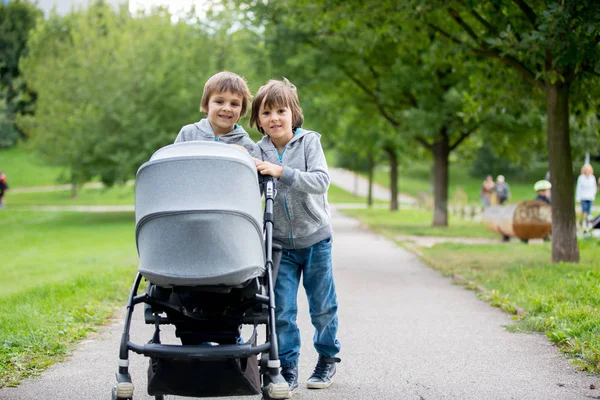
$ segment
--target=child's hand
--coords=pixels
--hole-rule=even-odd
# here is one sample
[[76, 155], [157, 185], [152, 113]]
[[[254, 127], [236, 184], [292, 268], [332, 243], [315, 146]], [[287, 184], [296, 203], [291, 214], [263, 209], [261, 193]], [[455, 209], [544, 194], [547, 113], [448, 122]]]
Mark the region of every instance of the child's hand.
[[283, 167], [278, 165], [273, 164], [269, 162], [260, 160], [255, 158], [254, 160], [258, 171], [261, 175], [269, 175], [275, 178], [280, 178], [283, 173]]

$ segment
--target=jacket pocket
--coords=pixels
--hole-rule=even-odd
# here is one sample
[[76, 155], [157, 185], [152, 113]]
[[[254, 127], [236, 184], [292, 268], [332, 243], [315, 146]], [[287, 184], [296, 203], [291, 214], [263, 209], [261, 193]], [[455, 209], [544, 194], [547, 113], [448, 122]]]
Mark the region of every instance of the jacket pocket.
[[302, 202], [302, 206], [307, 215], [312, 219], [315, 223], [320, 224], [320, 219], [309, 209], [308, 205], [304, 202]]

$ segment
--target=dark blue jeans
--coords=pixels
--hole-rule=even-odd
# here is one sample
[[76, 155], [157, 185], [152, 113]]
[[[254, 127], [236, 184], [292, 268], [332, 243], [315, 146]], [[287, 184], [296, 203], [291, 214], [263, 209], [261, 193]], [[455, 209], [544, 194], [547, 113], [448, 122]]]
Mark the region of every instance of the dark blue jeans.
[[298, 359], [301, 345], [300, 334], [296, 321], [298, 308], [297, 303], [297, 295], [301, 277], [307, 296], [312, 325], [316, 328], [313, 340], [316, 351], [321, 355], [328, 357], [334, 357], [340, 350], [340, 344], [337, 338], [338, 321], [337, 312], [338, 307], [333, 277], [331, 252], [332, 244], [331, 237], [304, 249], [283, 249], [277, 280], [275, 285], [276, 325], [280, 360], [282, 367], [298, 366]]
[[590, 200], [581, 200], [581, 205], [582, 213], [586, 215], [586, 217], [590, 214], [592, 205], [592, 201]]

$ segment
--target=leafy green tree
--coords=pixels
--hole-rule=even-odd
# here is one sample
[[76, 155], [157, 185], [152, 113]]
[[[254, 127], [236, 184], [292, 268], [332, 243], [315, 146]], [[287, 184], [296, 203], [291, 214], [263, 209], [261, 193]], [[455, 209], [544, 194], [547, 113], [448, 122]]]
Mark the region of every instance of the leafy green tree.
[[36, 20], [42, 16], [42, 12], [31, 3], [19, 0], [4, 3], [0, 3], [0, 147], [11, 147], [20, 137], [24, 137], [24, 132], [18, 130], [15, 124], [15, 115], [21, 113], [30, 114], [35, 100], [35, 93], [29, 90], [25, 82], [21, 77], [18, 67], [20, 58], [27, 53], [27, 41], [30, 30], [36, 25]]
[[291, 2], [271, 2], [262, 10], [263, 3], [257, 2], [251, 12], [255, 15], [264, 15], [265, 37], [272, 41], [276, 56], [287, 61], [286, 68], [290, 67], [290, 58], [306, 58], [306, 54], [315, 52], [317, 62], [303, 66], [298, 71], [313, 80], [330, 81], [334, 75], [329, 72], [328, 66], [336, 66], [346, 81], [352, 82], [363, 96], [356, 96], [354, 92], [337, 90], [339, 102], [360, 104], [355, 99], [371, 105], [381, 119], [390, 124], [386, 135], [390, 139], [384, 147], [391, 161], [392, 193], [395, 189], [398, 157], [409, 158], [415, 155], [414, 151], [400, 153], [399, 143], [413, 150], [415, 142], [433, 159], [432, 176], [435, 207], [433, 225], [444, 226], [448, 225], [447, 202], [449, 155], [475, 134], [479, 134], [486, 125], [500, 125], [506, 118], [505, 110], [500, 107], [482, 108], [478, 99], [471, 94], [471, 76], [484, 76], [478, 62], [448, 46], [428, 29], [411, 20], [411, 15], [393, 2], [370, 4], [354, 2], [333, 2], [296, 0]]
[[211, 41], [206, 34], [182, 21], [173, 24], [170, 13], [163, 9], [132, 18], [126, 10], [116, 11], [109, 6], [101, 4], [61, 17], [55, 15], [37, 27], [30, 40], [30, 53], [22, 63], [23, 74], [39, 96], [35, 115], [21, 118], [18, 123], [31, 134], [31, 144], [47, 161], [70, 168], [73, 186], [97, 176], [107, 184], [119, 183], [135, 176], [136, 169], [158, 148], [172, 142], [181, 126], [199, 119], [199, 104], [204, 82], [212, 73]]
[[416, 0], [405, 5], [422, 18], [425, 23], [451, 43], [475, 56], [494, 60], [513, 69], [545, 98], [547, 121], [547, 139], [551, 174], [553, 178], [552, 199], [553, 227], [552, 258], [554, 262], [565, 261], [577, 262], [579, 258], [576, 236], [571, 149], [569, 129], [570, 115], [570, 98], [579, 95], [571, 91], [576, 88], [598, 86], [598, 62], [600, 58], [600, 3], [594, 0], [571, 1], [498, 0], [490, 2], [469, 2], [461, 0]]

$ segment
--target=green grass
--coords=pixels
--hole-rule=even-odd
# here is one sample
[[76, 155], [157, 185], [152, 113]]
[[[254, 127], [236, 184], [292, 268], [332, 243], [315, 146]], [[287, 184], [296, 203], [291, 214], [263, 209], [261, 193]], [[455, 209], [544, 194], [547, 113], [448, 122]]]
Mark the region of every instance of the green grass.
[[469, 286], [482, 285], [489, 290], [480, 295], [483, 299], [508, 312], [513, 312], [518, 307], [526, 312], [510, 330], [515, 331], [543, 333], [564, 352], [568, 354], [580, 368], [596, 374], [600, 373], [600, 272], [600, 242], [596, 240], [580, 241], [581, 261], [577, 264], [567, 263], [551, 264], [551, 245], [525, 245], [518, 243], [492, 245], [440, 244], [430, 248], [423, 248], [424, 259], [431, 265], [446, 274], [458, 274], [472, 282]]
[[[116, 186], [112, 188], [97, 189], [93, 188], [84, 188], [79, 190], [77, 198], [72, 199], [70, 190], [60, 190], [45, 192], [22, 192], [24, 193], [7, 192], [5, 196], [5, 201], [8, 208], [18, 207], [27, 207], [39, 205], [48, 206], [103, 205], [134, 205], [134, 186]], [[361, 196], [357, 196], [332, 184], [328, 193], [328, 199], [330, 203], [349, 203], [366, 204], [366, 197]], [[385, 204], [386, 202], [378, 200], [373, 201], [379, 204]]]
[[[483, 172], [481, 178], [475, 178], [469, 175], [468, 170], [469, 166], [465, 166], [454, 164], [450, 166], [449, 186], [448, 191], [449, 201], [453, 203], [453, 198], [459, 188], [467, 195], [466, 203], [480, 204], [479, 192], [483, 181], [485, 178], [485, 172]], [[432, 196], [430, 165], [415, 163], [408, 168], [399, 170], [398, 190], [414, 197], [418, 197], [419, 193], [426, 193]], [[529, 200], [535, 198], [535, 193], [533, 190], [533, 184], [544, 177], [546, 170], [540, 167], [527, 172], [523, 172], [520, 176], [505, 176], [510, 187], [512, 196], [509, 203], [525, 200]], [[375, 171], [374, 177], [374, 181], [386, 187], [389, 187], [389, 171], [380, 168]]]
[[116, 307], [125, 304], [128, 291], [135, 275], [137, 260], [134, 235], [134, 221], [132, 213], [107, 213], [99, 214], [20, 211], [0, 212], [0, 221], [4, 234], [2, 238], [3, 259], [0, 265], [0, 347], [0, 387], [15, 385], [25, 377], [37, 374], [49, 365], [65, 356], [71, 344], [82, 338], [113, 313]]
[[3, 171], [7, 176], [7, 182], [11, 188], [23, 187], [52, 185], [56, 184], [57, 180], [63, 169], [59, 167], [48, 166], [41, 163], [32, 153], [27, 151], [21, 147], [19, 146], [9, 149], [0, 149], [0, 171]]
[[5, 196], [5, 200], [7, 207], [11, 207], [41, 205], [66, 206], [85, 205], [134, 205], [134, 186], [130, 185], [123, 185], [110, 188], [84, 188], [79, 190], [77, 198], [71, 198], [71, 190], [60, 190], [44, 192], [27, 192], [21, 193], [7, 192]]
[[479, 222], [458, 218], [450, 216], [449, 227], [432, 227], [432, 215], [431, 211], [416, 209], [401, 209], [395, 212], [391, 212], [385, 209], [374, 208], [372, 209], [355, 209], [343, 210], [344, 213], [356, 218], [372, 229], [380, 233], [393, 237], [400, 235], [455, 237], [484, 238], [499, 238], [498, 234], [490, 231]]

